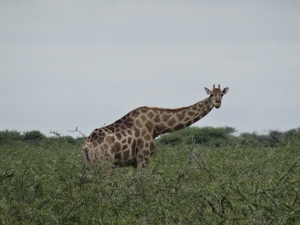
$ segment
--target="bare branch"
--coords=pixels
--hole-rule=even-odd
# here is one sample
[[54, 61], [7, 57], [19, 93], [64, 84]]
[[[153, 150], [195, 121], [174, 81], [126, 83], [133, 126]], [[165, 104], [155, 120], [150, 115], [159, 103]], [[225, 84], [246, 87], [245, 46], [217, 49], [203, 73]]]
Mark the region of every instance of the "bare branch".
[[79, 132], [82, 136], [83, 137], [85, 138], [86, 137], [82, 132], [78, 130], [78, 127], [76, 127], [76, 129], [72, 131], [70, 130], [67, 131], [70, 132]]
[[179, 179], [183, 177], [185, 172], [187, 169], [190, 163], [191, 163], [193, 158], [196, 158], [194, 154], [194, 149], [195, 143], [194, 136], [192, 136], [192, 142], [190, 151], [185, 167], [183, 168], [182, 169], [178, 175], [177, 181], [179, 182]]
[[60, 132], [59, 134], [58, 131], [51, 131], [50, 129], [49, 133], [54, 135], [60, 138], [61, 136]]

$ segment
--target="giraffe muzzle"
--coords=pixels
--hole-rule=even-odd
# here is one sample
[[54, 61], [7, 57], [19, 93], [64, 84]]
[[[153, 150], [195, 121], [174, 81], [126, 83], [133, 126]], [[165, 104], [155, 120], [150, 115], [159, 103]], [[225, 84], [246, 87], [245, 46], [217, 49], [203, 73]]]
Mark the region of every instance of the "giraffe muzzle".
[[216, 101], [214, 105], [216, 109], [217, 108], [220, 108], [221, 106], [221, 102], [220, 101]]

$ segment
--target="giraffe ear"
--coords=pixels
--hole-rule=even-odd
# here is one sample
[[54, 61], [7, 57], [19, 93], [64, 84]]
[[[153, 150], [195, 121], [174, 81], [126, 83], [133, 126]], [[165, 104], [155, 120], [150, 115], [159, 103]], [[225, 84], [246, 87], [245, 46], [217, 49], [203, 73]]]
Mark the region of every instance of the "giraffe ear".
[[211, 91], [207, 88], [206, 87], [204, 88], [207, 94], [210, 95], [211, 95]]
[[229, 88], [230, 87], [225, 87], [227, 88], [224, 88], [222, 92], [224, 96], [227, 92], [228, 92]]

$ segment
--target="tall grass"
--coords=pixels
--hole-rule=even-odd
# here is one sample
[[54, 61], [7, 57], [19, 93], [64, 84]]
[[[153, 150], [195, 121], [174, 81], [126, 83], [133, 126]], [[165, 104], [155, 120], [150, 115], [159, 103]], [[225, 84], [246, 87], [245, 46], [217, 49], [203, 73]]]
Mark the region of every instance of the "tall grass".
[[276, 148], [251, 147], [236, 145], [222, 147], [222, 148], [180, 144], [174, 146], [158, 145], [156, 152], [150, 161], [149, 167], [143, 171], [139, 171], [132, 168], [117, 168], [110, 179], [106, 179], [107, 164], [103, 164], [96, 171], [91, 171], [82, 164], [79, 157], [80, 146], [68, 143], [60, 144], [51, 143], [38, 145], [20, 143], [0, 145], [0, 224], [297, 224], [300, 219], [300, 200], [298, 196], [300, 185], [300, 140], [294, 139], [284, 146]]

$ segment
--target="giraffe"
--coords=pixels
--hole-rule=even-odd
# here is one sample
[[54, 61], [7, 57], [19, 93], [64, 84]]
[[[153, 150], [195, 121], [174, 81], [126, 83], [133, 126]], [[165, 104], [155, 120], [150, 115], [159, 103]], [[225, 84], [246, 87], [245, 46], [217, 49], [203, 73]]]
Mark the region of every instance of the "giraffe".
[[204, 88], [209, 97], [190, 106], [174, 109], [150, 107], [145, 106], [137, 108], [133, 110], [115, 122], [104, 127], [93, 130], [82, 146], [82, 157], [87, 166], [96, 166], [98, 160], [108, 160], [112, 161], [112, 168], [119, 167], [132, 166], [136, 168], [146, 168], [149, 160], [155, 150], [155, 143], [154, 139], [158, 136], [165, 133], [172, 132], [185, 128], [196, 122], [205, 116], [214, 108], [220, 108], [223, 95], [227, 93], [230, 88], [226, 87], [222, 91], [219, 84], [217, 89], [214, 84], [212, 90]]

